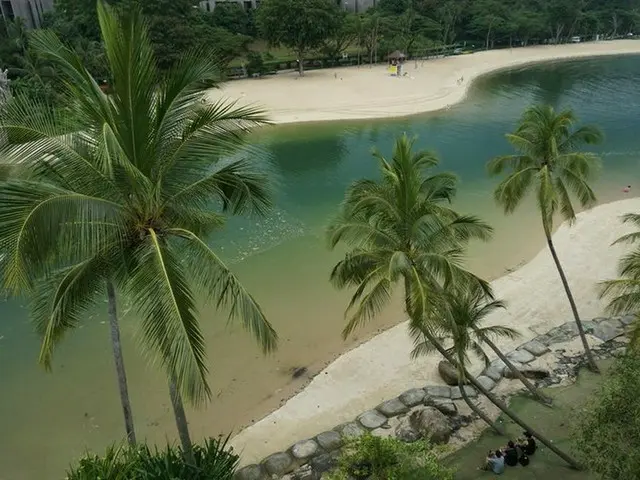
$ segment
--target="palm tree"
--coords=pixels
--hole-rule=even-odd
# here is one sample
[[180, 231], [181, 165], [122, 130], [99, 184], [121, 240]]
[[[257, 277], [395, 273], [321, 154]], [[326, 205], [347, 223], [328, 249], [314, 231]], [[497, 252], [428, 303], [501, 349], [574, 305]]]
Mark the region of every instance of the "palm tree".
[[[500, 309], [505, 309], [505, 302], [490, 298], [482, 291], [478, 289], [466, 289], [459, 292], [448, 292], [443, 294], [444, 303], [440, 310], [438, 316], [425, 320], [432, 325], [438, 325], [438, 342], [444, 345], [447, 339], [452, 340], [452, 345], [448, 350], [456, 361], [459, 372], [459, 378], [466, 384], [464, 369], [468, 363], [468, 353], [471, 352], [488, 366], [490, 362], [489, 358], [483, 349], [483, 345], [488, 346], [506, 366], [523, 384], [532, 394], [536, 398], [547, 405], [551, 403], [551, 399], [543, 395], [504, 354], [493, 341], [492, 338], [505, 338], [514, 339], [520, 336], [516, 330], [506, 326], [482, 326], [483, 321], [492, 313]], [[419, 327], [412, 332], [417, 345], [412, 353], [413, 357], [432, 352], [435, 348], [429, 343], [424, 341], [424, 335]]]
[[[437, 158], [430, 152], [412, 153], [413, 142], [404, 135], [396, 141], [392, 160], [388, 161], [376, 152], [382, 178], [377, 181], [367, 179], [354, 182], [348, 189], [338, 214], [329, 227], [328, 235], [331, 248], [344, 243], [349, 250], [331, 273], [331, 281], [338, 288], [356, 288], [346, 312], [349, 319], [343, 331], [345, 337], [379, 313], [392, 297], [394, 288], [400, 283], [404, 288], [405, 309], [413, 328], [421, 328], [424, 336], [448, 361], [455, 364], [455, 360], [436, 339], [438, 335], [424, 319], [430, 317], [426, 314], [442, 308], [443, 292], [451, 289], [478, 288], [490, 295], [489, 285], [462, 267], [467, 243], [472, 239], [488, 240], [492, 231], [490, 226], [472, 216], [460, 215], [447, 205], [455, 196], [457, 181], [455, 175], [447, 172], [428, 174], [438, 163]], [[465, 377], [494, 403], [513, 418], [519, 418], [502, 402], [481, 386], [465, 371]], [[576, 468], [577, 463], [545, 439], [550, 448]]]
[[507, 214], [513, 213], [528, 193], [534, 189], [548, 247], [557, 268], [575, 320], [590, 368], [595, 372], [599, 371], [588, 343], [569, 284], [555, 249], [552, 238], [554, 216], [558, 214], [571, 224], [575, 221], [576, 215], [571, 198], [571, 193], [576, 197], [581, 207], [589, 207], [595, 205], [596, 197], [589, 184], [599, 164], [599, 158], [592, 153], [576, 151], [582, 144], [598, 144], [602, 138], [601, 132], [593, 126], [575, 127], [577, 120], [571, 109], [556, 113], [551, 106], [532, 106], [525, 111], [515, 132], [507, 135], [508, 140], [516, 150], [516, 154], [493, 158], [488, 164], [488, 170], [491, 175], [500, 175], [506, 172], [508, 176], [496, 187], [494, 198]]
[[[640, 324], [638, 320], [640, 312], [640, 246], [635, 248], [620, 259], [618, 267], [619, 278], [602, 282], [600, 296], [602, 298], [606, 297], [611, 298], [606, 310], [613, 315], [634, 314], [636, 318], [631, 337], [630, 346], [635, 347], [640, 346]], [[636, 244], [640, 239], [640, 230], [635, 232], [625, 235], [616, 240], [613, 244]], [[640, 214], [629, 213], [622, 217], [623, 223], [629, 223], [640, 228]]]
[[[185, 54], [176, 68], [165, 73], [157, 69], [145, 22], [137, 9], [119, 12], [99, 1], [98, 13], [112, 85], [112, 94], [106, 97], [74, 52], [49, 31], [34, 32], [30, 43], [37, 53], [52, 62], [64, 82], [65, 110], [54, 110], [23, 96], [15, 96], [2, 117], [2, 131], [8, 141], [0, 148], [2, 157], [13, 169], [13, 178], [0, 184], [0, 246], [7, 255], [1, 265], [5, 285], [12, 293], [32, 296], [32, 316], [42, 340], [40, 362], [50, 369], [55, 348], [67, 333], [79, 325], [106, 288], [115, 361], [128, 439], [135, 440], [122, 353], [116, 306], [116, 290], [126, 296], [140, 315], [141, 346], [164, 367], [170, 382], [171, 398], [176, 412], [181, 409], [183, 395], [196, 406], [211, 398], [204, 338], [199, 326], [195, 295], [200, 291], [254, 335], [266, 353], [276, 348], [277, 336], [257, 303], [204, 239], [224, 224], [224, 214], [263, 213], [270, 204], [266, 178], [247, 157], [228, 157], [242, 145], [250, 128], [265, 123], [261, 112], [224, 103], [203, 104], [202, 87], [214, 84], [221, 76], [215, 59], [205, 50]], [[185, 453], [190, 452], [185, 414], [176, 417]]]

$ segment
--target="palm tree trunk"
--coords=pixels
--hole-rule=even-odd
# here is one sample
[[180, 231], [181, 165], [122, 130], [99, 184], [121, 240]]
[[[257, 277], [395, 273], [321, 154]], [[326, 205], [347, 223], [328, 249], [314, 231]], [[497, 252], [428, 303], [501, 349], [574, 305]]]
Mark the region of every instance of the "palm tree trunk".
[[554, 247], [551, 234], [548, 228], [545, 227], [545, 233], [548, 246], [558, 271], [565, 291], [568, 298], [583, 346], [590, 370], [596, 373], [601, 373], [596, 363], [586, 337], [583, 325], [579, 317], [578, 311], [572, 294], [566, 277]]
[[195, 465], [195, 459], [193, 453], [193, 448], [189, 433], [188, 424], [181, 396], [178, 390], [174, 379], [171, 376], [169, 383], [170, 396], [177, 428], [183, 451], [188, 464]]
[[471, 401], [466, 392], [464, 388], [464, 382], [459, 381], [459, 386], [462, 397], [471, 410], [477, 415], [496, 433], [501, 436], [506, 436], [504, 430], [501, 428], [494, 422], [476, 405]]
[[[468, 381], [479, 391], [495, 405], [506, 415], [525, 430], [529, 432], [544, 445], [565, 461], [572, 467], [579, 470], [581, 469], [580, 464], [571, 457], [558, 448], [550, 441], [536, 432], [513, 412], [507, 405], [487, 390], [464, 368], [464, 373]], [[423, 333], [427, 339], [438, 351], [444, 358], [450, 362], [455, 361], [451, 356], [434, 337], [424, 330]]]
[[111, 281], [107, 280], [106, 284], [108, 303], [108, 312], [113, 353], [118, 381], [121, 404], [123, 412], [127, 437], [128, 442], [132, 445], [136, 445], [136, 439], [132, 414], [132, 410], [128, 390], [126, 374], [121, 346], [119, 325], [117, 313], [117, 306], [115, 290]]
[[492, 341], [487, 338], [483, 338], [483, 341], [494, 351], [500, 360], [504, 363], [532, 394], [532, 395], [543, 403], [550, 406], [552, 404], [552, 400], [537, 389], [513, 364]]

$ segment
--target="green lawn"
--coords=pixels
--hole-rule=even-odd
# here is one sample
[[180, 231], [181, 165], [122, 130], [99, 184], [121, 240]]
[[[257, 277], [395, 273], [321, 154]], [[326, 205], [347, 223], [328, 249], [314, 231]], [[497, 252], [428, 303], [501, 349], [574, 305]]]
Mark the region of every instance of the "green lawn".
[[[526, 467], [508, 467], [504, 474], [499, 476], [486, 472], [478, 471], [477, 467], [481, 464], [488, 450], [496, 448], [506, 443], [505, 439], [490, 432], [486, 431], [479, 439], [453, 454], [447, 459], [447, 463], [456, 468], [456, 480], [489, 479], [498, 477], [502, 479], [534, 480], [597, 480], [595, 476], [588, 473], [572, 470], [559, 458], [538, 443], [539, 447], [535, 455], [531, 457], [531, 463]], [[566, 387], [546, 389], [546, 393], [554, 399], [554, 408], [547, 408], [528, 398], [516, 397], [511, 402], [511, 406], [522, 418], [565, 450], [570, 452], [571, 446], [569, 440], [569, 424], [585, 399], [595, 392], [601, 383], [604, 375], [599, 376], [586, 371], [582, 371], [576, 384]], [[506, 431], [515, 438], [521, 435], [522, 429], [510, 421], [500, 419], [506, 423]], [[604, 373], [612, 361], [605, 361], [601, 366]]]

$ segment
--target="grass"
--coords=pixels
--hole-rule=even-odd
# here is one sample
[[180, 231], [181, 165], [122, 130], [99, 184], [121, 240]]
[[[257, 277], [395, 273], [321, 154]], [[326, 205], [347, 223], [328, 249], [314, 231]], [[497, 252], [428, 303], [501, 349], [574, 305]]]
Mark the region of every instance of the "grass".
[[[527, 397], [522, 396], [514, 397], [511, 402], [511, 407], [524, 419], [565, 451], [571, 452], [571, 443], [569, 437], [569, 426], [576, 412], [587, 398], [596, 392], [602, 382], [605, 375], [596, 375], [583, 369], [576, 384], [565, 387], [545, 389], [545, 393], [555, 399], [553, 408], [545, 407]], [[509, 467], [499, 478], [521, 480], [596, 480], [597, 477], [586, 472], [572, 470], [558, 457], [539, 443], [538, 449], [527, 467]], [[477, 470], [488, 452], [506, 444], [506, 439], [486, 430], [478, 440], [464, 447], [447, 458], [446, 464], [456, 468], [455, 480], [471, 480], [496, 478], [494, 474]], [[523, 429], [501, 416], [500, 421], [504, 424], [509, 435], [515, 438], [520, 437]], [[611, 365], [612, 361], [605, 361], [600, 365], [603, 372]]]

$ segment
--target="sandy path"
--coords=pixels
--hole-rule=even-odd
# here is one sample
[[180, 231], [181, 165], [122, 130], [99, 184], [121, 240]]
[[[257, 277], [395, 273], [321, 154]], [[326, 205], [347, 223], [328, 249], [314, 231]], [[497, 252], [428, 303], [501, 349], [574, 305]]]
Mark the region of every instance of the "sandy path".
[[[245, 464], [260, 460], [268, 454], [288, 448], [293, 442], [319, 433], [343, 422], [350, 421], [358, 414], [410, 388], [438, 383], [442, 383], [437, 374], [437, 356], [432, 356], [413, 361], [408, 357], [413, 344], [407, 334], [406, 323], [402, 323], [378, 335], [371, 340], [342, 355], [312, 380], [308, 386], [279, 409], [237, 435], [232, 442], [236, 449], [242, 452], [242, 460]], [[625, 247], [609, 246], [616, 239], [630, 230], [620, 222], [621, 214], [640, 211], [640, 198], [632, 198], [599, 206], [589, 211], [579, 214], [577, 223], [571, 228], [563, 224], [554, 236], [555, 245], [564, 266], [582, 318], [589, 319], [602, 314], [603, 304], [597, 297], [596, 283], [615, 276], [617, 261]], [[508, 310], [496, 313], [488, 319], [488, 323], [509, 325], [520, 330], [522, 337], [514, 341], [500, 342], [501, 347], [506, 351], [573, 318], [550, 254], [545, 248], [530, 262], [518, 270], [497, 280], [492, 283], [496, 297], [507, 301]]]
[[[437, 110], [462, 100], [474, 78], [493, 71], [543, 61], [606, 55], [640, 53], [640, 41], [630, 40], [619, 40], [554, 46], [542, 46], [488, 51], [418, 62], [418, 69], [413, 61], [406, 62], [405, 70], [409, 75], [401, 78], [391, 77], [384, 66], [313, 70], [302, 79], [294, 72], [281, 73], [272, 77], [234, 81], [224, 84], [221, 90], [214, 90], [209, 94], [212, 100], [226, 98], [238, 100], [240, 104], [252, 104], [264, 108], [275, 123], [293, 123], [297, 122], [396, 117]], [[461, 85], [457, 82], [461, 77], [465, 79]]]

